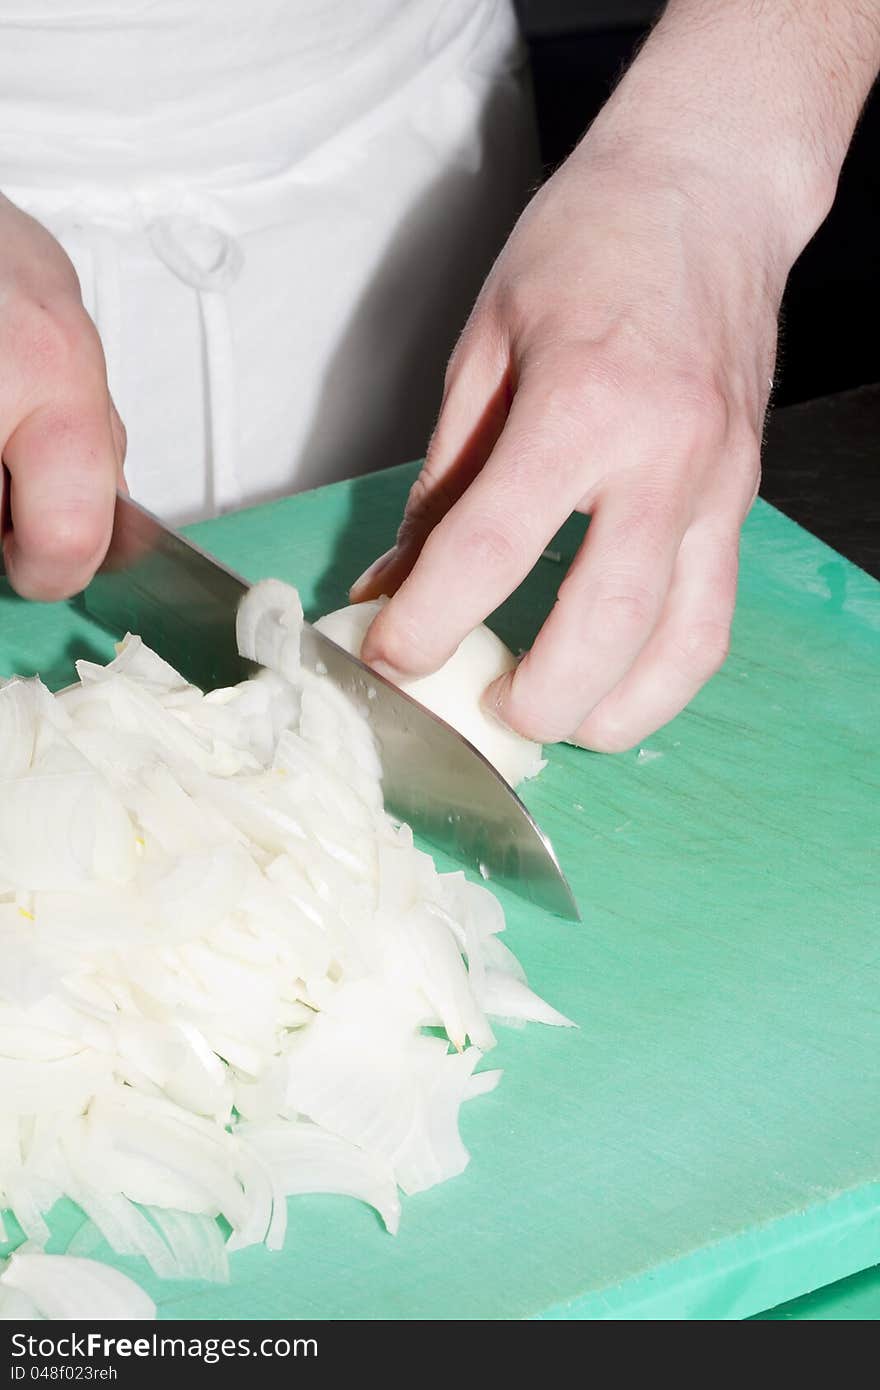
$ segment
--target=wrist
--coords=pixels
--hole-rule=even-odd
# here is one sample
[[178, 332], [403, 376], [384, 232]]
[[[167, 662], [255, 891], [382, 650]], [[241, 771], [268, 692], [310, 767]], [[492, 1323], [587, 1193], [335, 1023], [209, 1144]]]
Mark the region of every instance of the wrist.
[[585, 158], [614, 158], [651, 176], [674, 180], [718, 227], [753, 240], [787, 272], [831, 208], [842, 163], [860, 109], [880, 62], [880, 16], [866, 18], [857, 0], [774, 0], [774, 6], [755, 8], [733, 0], [719, 0], [710, 8], [700, 0], [670, 0], [666, 13], [580, 146]]
[[827, 211], [818, 188], [813, 198], [795, 188], [788, 190], [780, 174], [739, 164], [727, 149], [704, 138], [676, 138], [674, 130], [658, 130], [655, 122], [606, 120], [604, 112], [572, 156], [566, 172], [593, 189], [598, 171], [616, 188], [624, 187], [634, 215], [652, 223], [657, 216], [667, 228], [672, 218], [696, 257], [703, 249], [749, 267], [755, 281], [761, 281], [769, 300], [779, 301], [791, 266]]

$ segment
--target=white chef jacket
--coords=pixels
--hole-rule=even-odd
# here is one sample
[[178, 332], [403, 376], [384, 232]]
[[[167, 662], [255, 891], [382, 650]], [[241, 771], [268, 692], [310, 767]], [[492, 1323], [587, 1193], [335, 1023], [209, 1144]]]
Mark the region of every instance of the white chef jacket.
[[55, 234], [72, 259], [104, 344], [111, 391], [129, 432], [127, 477], [134, 496], [173, 521], [203, 516], [421, 455], [439, 402], [444, 364], [480, 283], [536, 176], [536, 148], [511, 0], [0, 0], [0, 189]]

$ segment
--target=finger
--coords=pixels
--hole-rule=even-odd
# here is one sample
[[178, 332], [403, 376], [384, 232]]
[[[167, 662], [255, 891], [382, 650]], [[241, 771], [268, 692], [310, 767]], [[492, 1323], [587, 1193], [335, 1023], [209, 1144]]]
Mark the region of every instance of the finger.
[[430, 531], [462, 495], [480, 471], [491, 452], [503, 428], [511, 398], [506, 347], [486, 328], [477, 336], [468, 329], [450, 365], [444, 398], [423, 468], [411, 489], [395, 544], [377, 560], [353, 583], [349, 596], [354, 603], [395, 593], [414, 565]]
[[622, 682], [590, 712], [571, 740], [599, 752], [618, 752], [630, 748], [679, 714], [702, 687], [722, 666], [728, 651], [730, 628], [735, 604], [738, 562], [738, 524], [720, 532], [717, 524], [707, 522], [693, 526], [682, 541], [666, 608], [652, 637]]
[[389, 604], [378, 614], [366, 636], [362, 652], [364, 659], [392, 678], [425, 674], [440, 667], [453, 653], [463, 638], [506, 598], [531, 569], [559, 527], [583, 499], [583, 430], [572, 430], [569, 417], [546, 387], [520, 384], [496, 446], [476, 479], [431, 531], [414, 566]]
[[4, 539], [4, 556], [8, 577], [17, 591], [27, 598], [50, 600], [66, 597], [84, 588], [100, 564], [110, 540], [119, 463], [106, 394], [95, 390], [83, 401], [33, 410], [16, 428], [4, 447], [3, 459], [10, 473], [11, 530]]
[[689, 502], [683, 489], [631, 480], [601, 498], [595, 508], [586, 537], [559, 592], [558, 599], [529, 652], [515, 670], [490, 685], [483, 704], [504, 723], [528, 737], [545, 743], [567, 738], [627, 673], [648, 641], [663, 611], [681, 540], [690, 518]]

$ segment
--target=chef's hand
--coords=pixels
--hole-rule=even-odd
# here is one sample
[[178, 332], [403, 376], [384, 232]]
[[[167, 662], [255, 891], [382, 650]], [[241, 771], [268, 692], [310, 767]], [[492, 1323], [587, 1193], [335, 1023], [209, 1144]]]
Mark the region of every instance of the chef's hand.
[[[590, 513], [589, 530], [534, 645], [515, 670], [490, 686], [484, 701], [504, 723], [541, 742], [567, 738], [602, 752], [626, 749], [677, 714], [725, 659], [735, 598], [739, 531], [758, 489], [761, 430], [773, 371], [778, 308], [788, 269], [829, 207], [860, 96], [834, 117], [843, 130], [827, 159], [807, 159], [802, 90], [774, 111], [783, 81], [779, 73], [738, 73], [737, 61], [760, 65], [770, 48], [784, 69], [799, 37], [815, 70], [819, 36], [828, 62], [829, 35], [802, 34], [798, 16], [824, 17], [824, 0], [760, 9], [722, 1], [712, 9], [678, 0], [584, 141], [526, 209], [485, 285], [448, 367], [443, 405], [424, 468], [411, 493], [396, 545], [353, 586], [353, 600], [394, 593], [367, 635], [362, 655], [385, 674], [421, 675], [438, 667], [523, 579], [571, 512]], [[769, 99], [751, 141], [757, 87]], [[835, 0], [835, 14], [859, 11], [857, 0]]]
[[398, 591], [369, 632], [363, 655], [379, 669], [419, 675], [435, 669], [517, 587], [573, 510], [591, 514], [589, 530], [533, 647], [513, 673], [490, 687], [486, 701], [502, 721], [544, 743], [568, 738], [604, 752], [624, 749], [676, 714], [724, 660], [735, 597], [738, 533], [757, 489], [761, 424], [774, 360], [776, 311], [783, 275], [768, 275], [761, 248], [748, 246], [683, 192], [678, 171], [623, 164], [588, 142], [532, 201], [488, 279], [449, 366], [443, 406], [423, 471], [412, 489], [395, 551], [351, 591], [354, 599]]
[[66, 597], [84, 588], [101, 562], [110, 540], [116, 487], [121, 483], [126, 434], [109, 395], [103, 353], [96, 329], [83, 307], [75, 271], [64, 251], [45, 229], [4, 198], [0, 196], [0, 442], [9, 492], [4, 508], [10, 528], [3, 538], [4, 561], [11, 584], [25, 597], [48, 600]]

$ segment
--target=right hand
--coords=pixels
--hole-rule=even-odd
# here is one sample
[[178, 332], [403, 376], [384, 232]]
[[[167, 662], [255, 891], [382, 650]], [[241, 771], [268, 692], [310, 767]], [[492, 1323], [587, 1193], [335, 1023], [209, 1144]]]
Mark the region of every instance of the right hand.
[[95, 326], [83, 306], [76, 273], [64, 250], [42, 226], [0, 195], [0, 443], [9, 494], [4, 510], [9, 528], [3, 538], [4, 567], [13, 586], [23, 597], [47, 601], [66, 598], [84, 588], [102, 562], [111, 537], [116, 489], [122, 485], [126, 433], [109, 394], [103, 350]]

